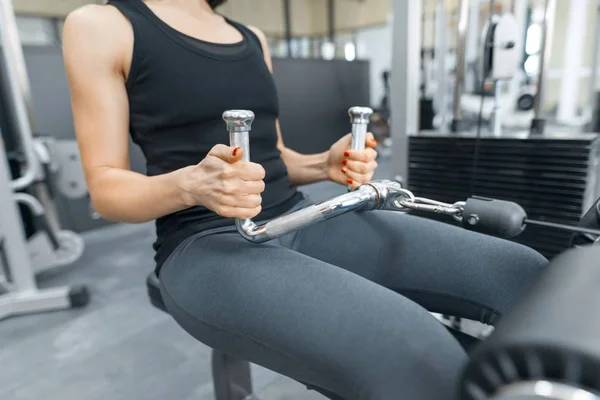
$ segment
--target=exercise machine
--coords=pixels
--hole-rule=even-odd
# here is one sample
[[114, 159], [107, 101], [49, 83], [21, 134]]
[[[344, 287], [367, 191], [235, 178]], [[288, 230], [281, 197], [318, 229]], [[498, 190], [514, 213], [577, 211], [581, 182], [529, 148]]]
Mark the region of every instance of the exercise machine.
[[[600, 255], [600, 247], [591, 245], [568, 253], [556, 259], [531, 292], [502, 323], [490, 339], [485, 341], [467, 368], [460, 398], [472, 400], [497, 399], [510, 400], [542, 398], [560, 400], [600, 400], [600, 382], [596, 373], [600, 370], [600, 345], [598, 338], [599, 323], [593, 315], [585, 316], [581, 312], [597, 304], [600, 299], [598, 288], [600, 273], [597, 260]], [[404, 212], [417, 211], [446, 215], [453, 218], [467, 229], [504, 238], [512, 238], [521, 234], [527, 225], [540, 225], [584, 235], [590, 242], [600, 243], [600, 198], [578, 226], [553, 224], [529, 219], [523, 208], [516, 203], [473, 196], [465, 201], [451, 204], [418, 197], [394, 181], [378, 181], [363, 185], [354, 191], [280, 217], [259, 226], [249, 219], [236, 220], [237, 231], [249, 242], [262, 243], [351, 211], [387, 210]], [[254, 115], [251, 111], [235, 110], [225, 112], [223, 116], [229, 131], [231, 145], [244, 148], [244, 161], [250, 161], [249, 134]], [[364, 120], [354, 108], [350, 110], [353, 132], [361, 131]]]
[[[70, 264], [80, 258], [84, 249], [83, 239], [73, 232], [61, 228], [54, 198], [57, 193], [73, 192], [78, 187], [86, 188], [81, 168], [66, 161], [64, 145], [50, 137], [34, 135], [35, 127], [34, 110], [30, 86], [11, 1], [2, 2], [0, 17], [0, 27], [4, 68], [0, 88], [0, 125], [9, 157], [9, 164], [16, 179], [12, 187], [18, 193], [16, 197], [22, 207], [23, 217], [27, 224], [27, 245], [33, 267], [36, 273], [40, 273]], [[23, 102], [25, 111], [24, 115], [18, 112], [17, 102]]]
[[[8, 166], [4, 141], [0, 141], [0, 318], [37, 312], [48, 311], [84, 306], [89, 302], [89, 294], [85, 286], [63, 287], [39, 290], [35, 281], [35, 273], [73, 261], [73, 254], [77, 259], [83, 249], [83, 243], [78, 236], [52, 228], [52, 221], [48, 217], [47, 209], [38, 198], [25, 190], [40, 183], [40, 177], [50, 161], [49, 154], [39, 141], [34, 141], [26, 101], [27, 79], [11, 1], [2, 1], [0, 5], [0, 40], [2, 44], [0, 56], [0, 93], [2, 97], [3, 114], [2, 129], [13, 128], [21, 141], [23, 164], [16, 179], [12, 179], [12, 175]], [[34, 218], [46, 233], [47, 247], [32, 248], [26, 238], [23, 222], [19, 217], [18, 204], [22, 204], [32, 211]], [[43, 191], [35, 190], [39, 194]]]
[[452, 132], [459, 132], [470, 127], [464, 122], [465, 117], [482, 119], [489, 122], [494, 135], [499, 136], [503, 127], [519, 129], [530, 128], [531, 134], [543, 134], [546, 121], [542, 117], [542, 98], [545, 75], [549, 60], [549, 45], [553, 32], [553, 18], [556, 6], [556, 0], [545, 0], [542, 28], [543, 37], [540, 58], [539, 73], [536, 84], [530, 84], [523, 70], [522, 62], [522, 43], [524, 39], [521, 35], [520, 23], [512, 13], [494, 14], [495, 0], [490, 0], [490, 15], [484, 27], [481, 42], [481, 55], [475, 75], [479, 75], [480, 87], [472, 94], [463, 94], [466, 35], [469, 23], [468, 0], [460, 1], [457, 46], [457, 64], [455, 76]]
[[[537, 88], [533, 85], [527, 84], [524, 71], [519, 65], [522, 57], [521, 46], [517, 45], [524, 40], [519, 35], [519, 23], [513, 14], [505, 13], [501, 15], [491, 14], [484, 27], [481, 39], [481, 55], [477, 64], [478, 89], [473, 93], [464, 94], [460, 100], [462, 112], [472, 120], [480, 118], [489, 123], [492, 134], [497, 137], [501, 135], [503, 127], [516, 128], [527, 128], [534, 116], [534, 107]], [[519, 84], [515, 85], [516, 80]]]
[[[272, 220], [260, 226], [249, 219], [235, 221], [238, 232], [247, 240], [254, 243], [262, 243], [351, 211], [366, 211], [379, 209], [403, 212], [416, 211], [444, 215], [460, 224], [467, 229], [510, 239], [521, 234], [527, 225], [548, 225], [542, 221], [530, 220], [521, 206], [513, 202], [490, 199], [474, 196], [464, 201], [449, 204], [416, 196], [397, 182], [384, 180], [362, 185], [358, 189]], [[489, 348], [495, 351], [499, 348], [496, 342], [508, 347], [514, 342], [513, 325], [527, 332], [527, 318], [516, 312], [517, 317], [509, 318], [501, 325], [509, 327], [497, 330], [492, 334], [489, 345], [478, 351], [467, 368], [459, 399], [480, 400], [488, 399], [517, 400], [543, 398], [561, 400], [574, 400], [579, 398], [569, 397], [557, 397], [556, 390], [560, 393], [600, 393], [600, 386], [591, 388], [586, 384], [582, 389], [580, 379], [565, 383], [561, 380], [547, 380], [555, 375], [525, 374], [511, 376], [511, 380], [495, 379], [499, 372], [492, 371], [490, 375], [485, 372], [489, 369], [485, 363]], [[212, 365], [216, 400], [249, 400], [254, 399], [249, 363], [213, 349]], [[527, 308], [528, 302], [534, 303], [533, 312], [546, 306], [539, 298], [552, 296], [553, 290], [558, 288], [561, 279], [567, 280], [571, 270], [565, 265], [575, 257], [574, 264], [583, 271], [582, 276], [600, 273], [595, 265], [600, 247], [595, 245], [591, 253], [588, 247], [557, 259], [539, 284], [540, 290], [532, 292], [533, 300], [525, 300], [526, 305], [520, 308]], [[244, 161], [250, 161], [249, 136], [254, 115], [250, 110], [231, 110], [223, 114], [229, 133], [231, 146], [238, 146], [244, 149]], [[600, 198], [582, 220], [580, 226], [552, 224], [547, 228], [564, 229], [575, 233], [580, 245], [591, 243], [600, 243]], [[353, 107], [349, 112], [355, 137], [354, 148], [360, 148], [358, 136], [366, 130], [368, 108]], [[148, 293], [152, 304], [163, 311], [167, 311], [161, 296], [159, 280], [153, 272], [147, 279]], [[565, 296], [576, 294], [583, 284], [587, 284], [583, 296], [599, 296], [590, 292], [594, 281], [581, 278], [558, 289], [565, 290]], [[553, 329], [543, 330], [547, 327], [557, 328], [553, 322], [532, 330], [538, 333], [545, 333], [548, 342], [555, 338]], [[519, 351], [524, 353], [539, 346], [534, 335]], [[556, 352], [549, 351], [550, 359], [544, 359], [553, 369], [556, 365]], [[556, 397], [536, 396], [539, 387], [544, 387]], [[571, 312], [568, 327], [577, 325], [579, 313]], [[587, 351], [585, 342], [574, 341], [582, 352]], [[572, 308], [582, 305], [581, 297], [570, 302]], [[553, 315], [553, 307], [546, 307], [543, 316]], [[600, 400], [600, 397], [581, 397], [581, 399]], [[586, 334], [590, 335], [596, 331], [589, 329]], [[597, 362], [600, 363], [600, 350], [598, 350]], [[557, 352], [563, 345], [556, 344]], [[490, 378], [495, 385], [490, 389]], [[571, 332], [569, 327], [561, 332]]]
[[14, 181], [9, 181], [9, 174], [3, 144], [0, 140], [0, 221], [3, 221], [0, 225], [0, 319], [12, 316], [39, 312], [59, 310], [85, 306], [89, 301], [89, 294], [85, 286], [59, 287], [54, 288], [38, 289], [35, 280], [35, 270], [32, 264], [22, 223], [19, 217], [18, 202], [22, 201], [32, 204], [38, 214], [43, 213], [43, 209], [34, 197], [24, 194], [15, 194], [11, 188]]
[[475, 350], [461, 380], [458, 398], [462, 400], [482, 400], [486, 399], [505, 400], [545, 399], [550, 400], [600, 400], [600, 381], [597, 376], [600, 369], [600, 344], [598, 340], [599, 322], [592, 307], [600, 301], [598, 286], [600, 279], [600, 269], [598, 263], [600, 256], [600, 246], [595, 245], [569, 251], [556, 258], [528, 292], [498, 324], [493, 334]]
[[[585, 226], [573, 226], [548, 223], [529, 219], [524, 209], [517, 203], [474, 196], [464, 201], [459, 201], [452, 204], [422, 197], [418, 197], [395, 181], [382, 180], [365, 184], [351, 192], [274, 219], [259, 226], [249, 219], [235, 221], [237, 229], [244, 238], [252, 242], [261, 243], [283, 236], [306, 227], [338, 216], [351, 211], [385, 210], [407, 212], [413, 211], [434, 213], [451, 217], [467, 229], [507, 239], [514, 238], [523, 232], [527, 224], [547, 226], [572, 232], [590, 235], [597, 241], [600, 236], [600, 229], [589, 228]], [[230, 137], [230, 146], [244, 149], [243, 161], [250, 161], [249, 135], [254, 117], [254, 112], [246, 110], [230, 110], [223, 114]], [[352, 147], [356, 151], [365, 148], [365, 135], [368, 119], [364, 116], [368, 114], [367, 108], [354, 107], [349, 110], [353, 136]]]
[[[494, 136], [500, 136], [503, 126], [524, 127], [529, 123], [533, 116], [532, 112], [534, 96], [530, 86], [521, 87], [518, 92], [513, 93], [513, 85], [505, 85], [513, 80], [520, 71], [518, 66], [521, 55], [517, 43], [520, 39], [518, 35], [518, 23], [513, 14], [507, 13], [501, 15], [493, 15], [488, 20], [483, 30], [482, 41], [482, 50], [478, 68], [481, 76], [480, 89], [476, 96], [465, 95], [460, 102], [463, 110], [476, 118], [481, 111], [481, 118], [489, 122]], [[487, 91], [485, 84], [489, 82], [493, 96], [489, 97], [485, 96]]]

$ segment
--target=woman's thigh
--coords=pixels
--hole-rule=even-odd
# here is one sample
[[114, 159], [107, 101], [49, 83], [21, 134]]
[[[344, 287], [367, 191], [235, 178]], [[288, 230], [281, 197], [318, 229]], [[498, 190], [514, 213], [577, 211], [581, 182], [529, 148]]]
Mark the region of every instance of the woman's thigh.
[[432, 311], [478, 320], [482, 322], [491, 323], [514, 302], [548, 262], [545, 258], [530, 248], [508, 241], [476, 233], [439, 222], [389, 211], [375, 211], [360, 213], [350, 213], [311, 227], [298, 233], [291, 247], [302, 253], [353, 272], [405, 295]]
[[295, 379], [327, 390], [347, 399], [440, 399], [452, 392], [458, 373], [466, 359], [464, 352], [448, 332], [420, 306], [396, 293], [348, 271], [274, 244], [257, 245], [246, 242], [235, 233], [214, 235], [192, 240], [179, 248], [162, 268], [160, 276], [166, 303], [170, 312], [182, 327], [205, 344], [287, 375]]

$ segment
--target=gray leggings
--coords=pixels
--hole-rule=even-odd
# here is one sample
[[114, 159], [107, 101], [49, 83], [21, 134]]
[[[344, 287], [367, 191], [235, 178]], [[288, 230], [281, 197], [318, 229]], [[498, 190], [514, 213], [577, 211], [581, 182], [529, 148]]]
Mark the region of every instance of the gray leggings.
[[230, 230], [193, 236], [179, 246], [163, 266], [160, 275], [165, 301], [171, 314], [184, 329], [206, 345], [260, 365], [348, 400], [435, 400], [452, 398], [460, 371], [468, 356], [453, 337], [427, 310], [491, 323], [508, 308], [547, 262], [540, 254], [524, 246], [421, 218], [383, 211], [344, 215], [266, 244], [250, 244]]

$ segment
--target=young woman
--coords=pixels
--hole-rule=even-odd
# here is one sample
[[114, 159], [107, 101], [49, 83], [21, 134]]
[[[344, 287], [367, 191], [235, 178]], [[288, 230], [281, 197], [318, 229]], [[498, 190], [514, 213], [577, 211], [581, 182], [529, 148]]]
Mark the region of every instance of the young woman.
[[[225, 19], [213, 10], [222, 0], [112, 0], [106, 5], [85, 6], [70, 15], [64, 27], [64, 54], [71, 90], [76, 129], [90, 193], [97, 211], [108, 220], [130, 222], [157, 221], [156, 261], [168, 309], [182, 327], [203, 343], [266, 367], [344, 399], [448, 399], [467, 355], [455, 340], [426, 310], [493, 323], [547, 261], [537, 253], [522, 246], [434, 222], [390, 212], [351, 213], [263, 245], [247, 243], [233, 228], [233, 218], [268, 219], [310, 203], [295, 187], [325, 179], [355, 187], [370, 180], [377, 165], [374, 139], [369, 137], [366, 151], [349, 151], [350, 137], [346, 135], [323, 154], [302, 155], [286, 147], [279, 128], [277, 91], [270, 73], [271, 61], [265, 37], [259, 30]], [[250, 109], [257, 114], [251, 134], [252, 163], [241, 162], [241, 149], [227, 147], [228, 137], [221, 115], [227, 109]], [[129, 170], [128, 149], [129, 132], [147, 157], [147, 176]]]

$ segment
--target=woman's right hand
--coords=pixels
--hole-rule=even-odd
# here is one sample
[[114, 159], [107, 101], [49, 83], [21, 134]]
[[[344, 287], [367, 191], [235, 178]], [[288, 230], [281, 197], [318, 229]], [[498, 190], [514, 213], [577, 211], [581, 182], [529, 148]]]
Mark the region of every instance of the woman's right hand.
[[263, 180], [265, 176], [265, 170], [261, 165], [254, 163], [241, 161], [243, 151], [240, 147], [235, 148], [219, 144], [212, 148], [205, 158], [199, 164], [185, 168], [181, 171], [180, 186], [182, 190], [182, 197], [184, 202], [188, 207], [202, 205], [224, 217], [245, 219], [254, 217], [260, 213], [262, 200], [261, 195], [265, 188], [265, 184]]

